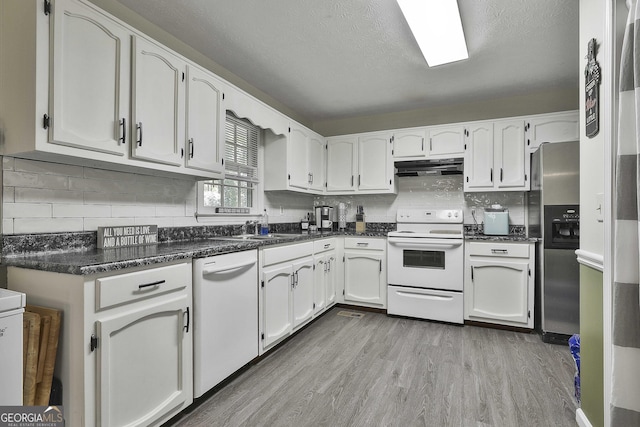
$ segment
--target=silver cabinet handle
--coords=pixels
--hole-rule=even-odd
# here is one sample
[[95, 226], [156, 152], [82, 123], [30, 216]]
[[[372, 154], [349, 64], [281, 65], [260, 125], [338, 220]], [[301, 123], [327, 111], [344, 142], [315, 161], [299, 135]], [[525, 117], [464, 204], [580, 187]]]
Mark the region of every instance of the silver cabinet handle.
[[496, 254], [508, 254], [508, 250], [506, 249], [491, 249], [491, 253]]
[[143, 135], [142, 122], [139, 122], [136, 127], [138, 131], [139, 137], [140, 138], [136, 141], [138, 146], [142, 146], [143, 139]]
[[360, 247], [366, 247], [370, 244], [367, 242], [357, 242], [356, 245]]

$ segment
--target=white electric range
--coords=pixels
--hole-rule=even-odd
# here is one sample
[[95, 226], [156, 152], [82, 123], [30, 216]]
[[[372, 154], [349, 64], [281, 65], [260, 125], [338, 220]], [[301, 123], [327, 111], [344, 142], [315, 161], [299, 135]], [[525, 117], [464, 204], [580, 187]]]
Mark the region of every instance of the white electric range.
[[388, 267], [388, 314], [463, 324], [463, 215], [461, 209], [397, 209], [397, 231], [389, 232], [387, 245]]

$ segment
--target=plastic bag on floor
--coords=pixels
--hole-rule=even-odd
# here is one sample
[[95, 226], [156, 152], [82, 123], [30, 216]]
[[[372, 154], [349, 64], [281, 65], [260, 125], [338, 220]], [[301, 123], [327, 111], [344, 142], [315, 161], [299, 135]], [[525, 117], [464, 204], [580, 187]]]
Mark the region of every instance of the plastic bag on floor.
[[576, 372], [574, 377], [575, 396], [579, 404], [580, 400], [580, 338], [579, 334], [575, 334], [568, 340], [569, 348], [575, 363], [576, 368]]

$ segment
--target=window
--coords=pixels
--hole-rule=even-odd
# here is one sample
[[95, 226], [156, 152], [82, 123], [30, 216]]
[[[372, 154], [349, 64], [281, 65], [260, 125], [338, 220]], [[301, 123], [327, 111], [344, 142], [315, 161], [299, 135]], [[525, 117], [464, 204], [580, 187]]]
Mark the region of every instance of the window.
[[250, 213], [255, 204], [256, 188], [258, 181], [258, 145], [260, 137], [260, 128], [243, 119], [238, 118], [230, 112], [226, 116], [225, 135], [225, 179], [215, 179], [201, 182], [198, 187], [199, 213]]

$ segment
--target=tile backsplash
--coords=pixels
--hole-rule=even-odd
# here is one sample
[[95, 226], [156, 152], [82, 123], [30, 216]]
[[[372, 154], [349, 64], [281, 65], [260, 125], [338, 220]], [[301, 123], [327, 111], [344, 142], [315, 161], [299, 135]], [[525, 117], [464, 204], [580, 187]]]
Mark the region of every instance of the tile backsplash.
[[161, 227], [198, 225], [195, 217], [196, 199], [196, 181], [103, 170], [89, 167], [76, 166], [8, 157], [3, 157], [3, 234], [9, 234], [77, 231], [94, 231], [100, 225], [156, 224]]
[[347, 205], [347, 221], [355, 221], [356, 206], [363, 205], [367, 222], [395, 222], [397, 209], [402, 208], [463, 208], [464, 201], [462, 179], [462, 175], [450, 175], [448, 176], [396, 177], [398, 185], [398, 194], [338, 196], [319, 196], [314, 199], [314, 205], [324, 205], [337, 206], [340, 201]]
[[[2, 227], [3, 234], [48, 233], [72, 231], [95, 231], [98, 226], [140, 224], [156, 224], [160, 227], [192, 227], [215, 223], [242, 224], [247, 217], [218, 217], [205, 223], [195, 218], [197, 183], [191, 179], [184, 179], [145, 175], [7, 157], [3, 157], [2, 188], [3, 192]], [[498, 203], [509, 208], [510, 224], [525, 224], [525, 198], [523, 192], [477, 193], [463, 193], [463, 175], [444, 176], [397, 177], [398, 194], [373, 195], [315, 196], [290, 192], [265, 192], [264, 205], [272, 223], [296, 223], [316, 205], [337, 206], [340, 201], [347, 204], [347, 222], [354, 222], [356, 205], [363, 205], [367, 222], [394, 223], [398, 207], [429, 208], [456, 208], [464, 210], [465, 224], [472, 224], [471, 207], [475, 206], [478, 223], [483, 221], [484, 207]]]
[[[2, 230], [4, 234], [42, 233], [94, 231], [100, 226], [111, 226], [137, 224], [156, 224], [160, 227], [193, 227], [214, 223], [243, 224], [247, 217], [218, 217], [199, 222], [195, 216], [197, 200], [197, 182], [190, 178], [184, 179], [145, 175], [8, 157], [4, 157], [2, 179], [3, 202], [2, 209]], [[272, 223], [298, 222], [313, 207], [313, 196], [293, 193], [278, 192], [266, 194], [263, 202]]]

